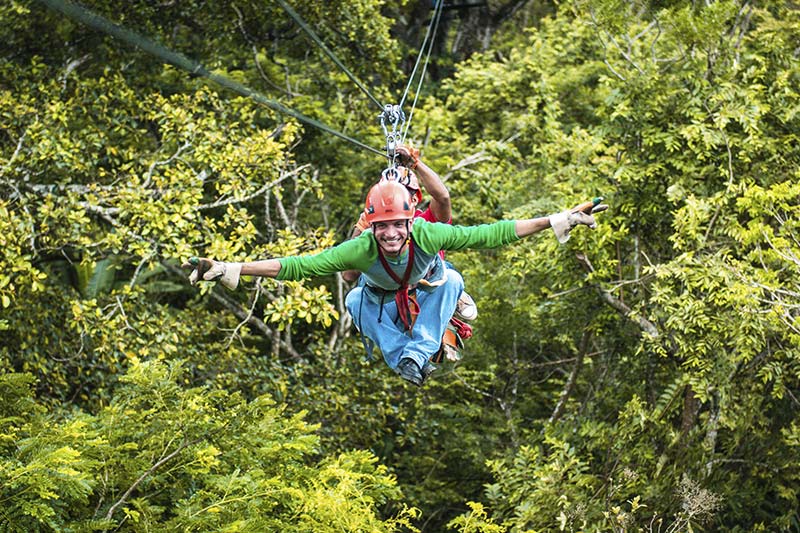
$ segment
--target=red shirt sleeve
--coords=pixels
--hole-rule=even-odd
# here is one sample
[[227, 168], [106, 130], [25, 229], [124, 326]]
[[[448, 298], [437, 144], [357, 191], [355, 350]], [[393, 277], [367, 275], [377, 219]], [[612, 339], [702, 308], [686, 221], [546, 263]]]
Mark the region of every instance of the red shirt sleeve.
[[[424, 211], [417, 209], [415, 213], [414, 218], [421, 218], [426, 221], [434, 223], [439, 222], [428, 206]], [[452, 218], [446, 222], [449, 224], [452, 224]]]

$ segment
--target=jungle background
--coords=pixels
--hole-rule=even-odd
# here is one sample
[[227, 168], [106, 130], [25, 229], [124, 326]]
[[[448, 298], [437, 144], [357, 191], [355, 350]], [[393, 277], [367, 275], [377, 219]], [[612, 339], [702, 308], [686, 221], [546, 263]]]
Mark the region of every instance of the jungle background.
[[[368, 361], [342, 304], [348, 287], [339, 276], [291, 283], [247, 278], [235, 293], [213, 284], [192, 287], [178, 265], [192, 254], [237, 261], [315, 252], [346, 238], [387, 159], [159, 60], [146, 52], [85, 26], [33, 0], [2, 0], [0, 15], [0, 531], [192, 531], [309, 532], [800, 531], [800, 400], [800, 61], [800, 11], [796, 2], [598, 0], [449, 2], [440, 19], [424, 83], [412, 85], [406, 107], [417, 98], [407, 137], [450, 188], [457, 225], [547, 215], [601, 194], [610, 206], [594, 231], [579, 227], [564, 246], [548, 231], [504, 249], [450, 253], [480, 311], [460, 362], [443, 365], [421, 390], [405, 384], [380, 361]], [[382, 151], [385, 142], [376, 107], [274, 1], [85, 0], [83, 6], [282, 104]], [[397, 103], [409, 81], [434, 10], [428, 1], [296, 0], [290, 5], [382, 103]]]

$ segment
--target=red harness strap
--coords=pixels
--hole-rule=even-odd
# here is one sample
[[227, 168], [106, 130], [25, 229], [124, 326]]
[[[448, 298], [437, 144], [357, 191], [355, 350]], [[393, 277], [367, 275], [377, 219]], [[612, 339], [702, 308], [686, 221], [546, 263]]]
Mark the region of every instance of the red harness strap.
[[458, 334], [461, 339], [467, 339], [471, 337], [473, 333], [472, 327], [464, 322], [452, 316], [449, 323], [454, 326]]
[[411, 331], [415, 316], [419, 314], [420, 309], [416, 299], [409, 297], [409, 288], [408, 283], [413, 268], [414, 258], [414, 241], [412, 236], [408, 240], [409, 245], [408, 262], [402, 279], [392, 270], [384, 256], [380, 246], [378, 248], [378, 256], [385, 270], [390, 276], [399, 286], [395, 294], [395, 301], [399, 316], [404, 325], [406, 331]]

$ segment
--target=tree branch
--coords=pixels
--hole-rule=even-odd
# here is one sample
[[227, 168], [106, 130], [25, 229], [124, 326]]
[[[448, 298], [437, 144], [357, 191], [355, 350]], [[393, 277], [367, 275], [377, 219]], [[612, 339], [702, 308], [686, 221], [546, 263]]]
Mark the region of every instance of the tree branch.
[[260, 296], [262, 289], [261, 279], [257, 279], [255, 286], [255, 293], [252, 298], [252, 302], [246, 315], [234, 329], [232, 332], [226, 345], [226, 350], [233, 343], [234, 338], [238, 337], [238, 334], [242, 327], [250, 321], [250, 319], [254, 317], [254, 312]]
[[[633, 310], [609, 292], [598, 285], [594, 285], [601, 297], [606, 303], [625, 317], [637, 324], [645, 333], [654, 338], [659, 337], [659, 332], [656, 326], [646, 318], [636, 315]], [[584, 268], [588, 273], [595, 272], [588, 258], [583, 253], [576, 253], [576, 259]]]
[[282, 92], [285, 95], [293, 98], [299, 95], [281, 87], [272, 81], [264, 71], [258, 56], [258, 49], [255, 42], [246, 30], [244, 26], [244, 18], [242, 13], [238, 7], [234, 4], [230, 5], [235, 12], [236, 12], [238, 19], [237, 25], [242, 35], [251, 47], [253, 53], [254, 63], [258, 71], [261, 78], [272, 88]]
[[491, 159], [486, 153], [485, 151], [481, 151], [474, 154], [469, 155], [457, 163], [442, 176], [442, 181], [444, 182], [451, 178], [455, 172], [471, 165], [477, 164], [477, 163]]
[[202, 204], [197, 207], [198, 210], [206, 210], [226, 205], [245, 202], [263, 194], [268, 190], [273, 188], [285, 180], [298, 174], [303, 170], [311, 165], [307, 164], [299, 167], [289, 172], [282, 172], [280, 177], [273, 181], [265, 184], [256, 191], [242, 198], [232, 198], [221, 200], [208, 204]]
[[162, 160], [155, 161], [149, 166], [146, 178], [141, 187], [146, 189], [151, 184], [152, 176], [154, 171], [157, 166], [163, 166], [169, 164], [181, 155], [183, 151], [191, 147], [192, 146], [190, 142], [186, 141], [183, 145], [178, 148], [175, 153], [171, 155], [168, 159], [161, 161]]
[[27, 135], [27, 130], [25, 130], [19, 139], [16, 147], [14, 152], [5, 165], [0, 173], [1, 178], [11, 166], [14, 161], [18, 156], [20, 152], [24, 142], [24, 140]]
[[564, 411], [566, 403], [574, 388], [577, 377], [582, 367], [585, 356], [588, 350], [588, 345], [591, 334], [588, 330], [584, 330], [579, 345], [577, 358], [555, 408], [547, 423], [551, 424], [559, 420]]
[[328, 343], [328, 349], [333, 352], [340, 338], [344, 338], [352, 324], [352, 318], [347, 311], [345, 307], [346, 296], [345, 291], [345, 282], [341, 273], [337, 273], [335, 277], [336, 281], [336, 306], [340, 316], [337, 326], [332, 331]]
[[282, 339], [279, 333], [268, 326], [263, 321], [244, 310], [238, 303], [222, 293], [218, 290], [212, 290], [210, 293], [211, 297], [221, 304], [241, 320], [251, 325], [271, 340], [295, 359], [303, 359], [293, 346]]
[[185, 449], [203, 440], [206, 436], [184, 443], [171, 453], [165, 456], [154, 464], [137, 479], [126, 491], [117, 502], [114, 503], [109, 509], [105, 518], [110, 521], [117, 508], [124, 503], [134, 490], [149, 476], [161, 466], [176, 456]]

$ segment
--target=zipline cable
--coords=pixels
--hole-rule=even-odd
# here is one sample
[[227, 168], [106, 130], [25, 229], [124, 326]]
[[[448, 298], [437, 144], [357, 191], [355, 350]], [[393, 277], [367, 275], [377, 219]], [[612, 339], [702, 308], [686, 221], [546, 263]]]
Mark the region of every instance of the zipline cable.
[[383, 111], [384, 105], [380, 103], [360, 81], [351, 72], [325, 44], [295, 11], [283, 0], [276, 0], [281, 6], [290, 16], [326, 54], [351, 80], [369, 98]]
[[[431, 35], [433, 28], [439, 24], [439, 19], [442, 13], [443, 0], [436, 0], [436, 8], [426, 31], [425, 32], [425, 37], [422, 41], [422, 44], [419, 48], [419, 54], [417, 57], [417, 62], [415, 63], [404, 92], [402, 98], [400, 98], [400, 107], [402, 107], [405, 102], [412, 84], [414, 83], [414, 78], [417, 74], [420, 62], [425, 54], [426, 46], [428, 50], [427, 56], [430, 57], [430, 52], [433, 48], [433, 39], [428, 47], [428, 39]], [[428, 63], [426, 59], [425, 63], [426, 67]], [[435, 29], [432, 34], [436, 34]]]
[[[400, 105], [382, 105], [356, 77], [350, 72], [338, 58], [324, 43], [292, 7], [284, 0], [276, 0], [289, 15], [348, 77], [377, 105], [383, 110], [379, 118], [387, 140], [387, 157], [395, 164], [394, 148], [398, 142], [403, 143], [410, 127], [411, 120], [424, 80], [443, 9], [443, 0], [435, 0], [434, 13], [429, 24], [413, 70], [401, 99]], [[418, 68], [423, 57], [425, 57], [424, 65], [420, 77], [408, 121], [406, 121], [402, 108], [412, 85]], [[397, 131], [398, 124], [402, 131]]]
[[[432, 17], [422, 44], [413, 70], [399, 105], [387, 104], [379, 117], [386, 139], [387, 157], [390, 161], [390, 169], [398, 166], [396, 147], [405, 142], [405, 137], [409, 129], [411, 116], [408, 122], [402, 108], [414, 79], [422, 58], [426, 56], [425, 63], [413, 104], [415, 107], [432, 49], [433, 39], [428, 45], [428, 40], [432, 32], [434, 40], [440, 17], [442, 4], [441, 0], [436, 0], [436, 15]], [[413, 115], [414, 108], [412, 106], [411, 115]]]
[[[436, 33], [439, 28], [439, 20], [442, 15], [442, 10], [443, 0], [438, 0], [436, 4], [436, 9], [428, 29], [429, 34], [432, 26], [433, 32], [427, 53], [425, 53], [425, 63], [422, 68], [422, 72], [419, 77], [419, 81], [416, 92], [414, 94], [414, 101], [411, 105], [411, 110], [408, 115], [408, 120], [405, 124], [402, 135], [400, 137], [400, 142], [405, 144], [409, 129], [411, 126], [411, 120], [414, 116], [414, 110], [417, 106], [417, 100], [422, 89], [422, 83], [425, 79], [425, 74], [428, 69], [428, 61], [430, 60], [433, 49], [433, 44], [436, 40]], [[417, 65], [413, 66], [416, 73], [419, 61], [424, 52], [425, 42], [429, 39], [426, 32], [425, 39], [422, 43], [417, 61]], [[403, 95], [403, 101], [405, 101], [411, 83], [414, 79], [413, 72]]]
[[88, 26], [122, 40], [190, 73], [210, 80], [241, 95], [249, 98], [274, 110], [331, 134], [366, 150], [386, 157], [385, 153], [346, 135], [312, 118], [306, 116], [266, 97], [244, 85], [209, 71], [200, 63], [192, 60], [181, 54], [173, 51], [132, 31], [117, 25], [101, 16], [77, 4], [61, 0], [37, 0], [42, 4], [72, 19], [80, 22]]

